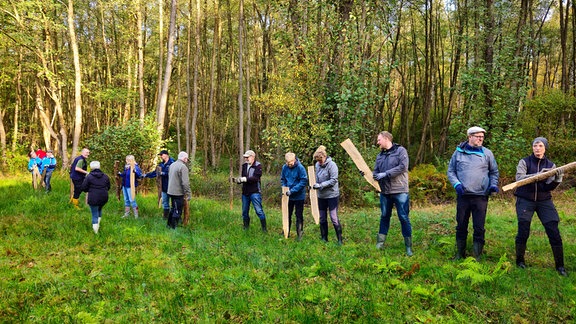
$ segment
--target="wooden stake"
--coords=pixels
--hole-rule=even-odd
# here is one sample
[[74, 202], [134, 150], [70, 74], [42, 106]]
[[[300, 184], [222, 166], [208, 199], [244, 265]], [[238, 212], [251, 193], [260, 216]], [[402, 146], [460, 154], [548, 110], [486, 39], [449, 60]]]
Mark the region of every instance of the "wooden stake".
[[556, 175], [557, 171], [561, 170], [565, 172], [576, 169], [576, 162], [572, 162], [560, 167], [555, 168], [545, 172], [538, 173], [530, 177], [514, 182], [502, 187], [503, 191], [506, 191], [522, 186], [542, 180], [550, 177]]
[[130, 192], [132, 201], [135, 201], [136, 197], [135, 180], [135, 161], [131, 161], [130, 164]]
[[311, 207], [311, 212], [314, 220], [317, 225], [319, 224], [319, 210], [318, 203], [317, 190], [312, 188], [316, 182], [315, 172], [315, 168], [312, 164], [312, 166], [308, 166], [308, 173], [309, 185], [311, 188], [309, 192], [310, 201]]
[[378, 192], [382, 192], [379, 185], [378, 182], [373, 179], [373, 175], [371, 170], [368, 166], [363, 158], [360, 153], [350, 139], [348, 138], [340, 144], [346, 151], [352, 159], [358, 169], [364, 173], [364, 177], [368, 183], [372, 185]]
[[190, 216], [189, 207], [189, 203], [185, 196], [185, 198], [183, 200], [183, 225], [188, 225]]
[[118, 201], [120, 201], [120, 196], [122, 184], [122, 178], [118, 175], [119, 169], [119, 162], [121, 161], [116, 160], [114, 163], [114, 171], [116, 187], [116, 196]]
[[288, 204], [289, 198], [286, 194], [286, 192], [290, 190], [289, 189], [288, 187], [282, 187], [282, 216], [283, 230], [285, 238], [288, 238], [289, 234], [289, 223]]
[[157, 166], [156, 169], [156, 181], [157, 189], [158, 203], [158, 207], [161, 208], [162, 208], [162, 178], [161, 174], [162, 170], [161, 166]]

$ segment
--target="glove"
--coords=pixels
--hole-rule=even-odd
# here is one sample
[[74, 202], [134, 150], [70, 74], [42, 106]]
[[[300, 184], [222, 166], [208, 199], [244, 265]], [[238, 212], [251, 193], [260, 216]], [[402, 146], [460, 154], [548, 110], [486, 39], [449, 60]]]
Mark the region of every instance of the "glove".
[[247, 177], [240, 177], [239, 179], [239, 183], [243, 183], [247, 182]]
[[286, 193], [287, 196], [290, 196], [291, 195], [291, 191], [289, 189]]
[[563, 175], [564, 173], [562, 169], [557, 169], [556, 171], [556, 175], [554, 177], [554, 182], [561, 183], [563, 179]]
[[358, 172], [359, 172], [361, 176], [365, 176], [365, 172], [359, 169], [358, 168]]
[[489, 189], [489, 193], [497, 193], [499, 192], [499, 188], [496, 186], [491, 186]]
[[160, 176], [164, 176], [167, 174], [164, 172], [160, 172]]
[[380, 172], [382, 173], [377, 173], [373, 174], [373, 178], [378, 181], [386, 177], [387, 175], [387, 173], [385, 172]]
[[117, 175], [117, 176], [122, 177], [122, 172], [118, 172]]
[[189, 194], [188, 194], [185, 196], [185, 200], [188, 201], [192, 200], [191, 199], [191, 195]]
[[315, 189], [320, 189], [322, 188], [321, 184], [317, 183], [315, 183], [312, 188]]
[[458, 184], [455, 188], [455, 189], [457, 193], [457, 195], [464, 195], [465, 191], [465, 188], [460, 184]]

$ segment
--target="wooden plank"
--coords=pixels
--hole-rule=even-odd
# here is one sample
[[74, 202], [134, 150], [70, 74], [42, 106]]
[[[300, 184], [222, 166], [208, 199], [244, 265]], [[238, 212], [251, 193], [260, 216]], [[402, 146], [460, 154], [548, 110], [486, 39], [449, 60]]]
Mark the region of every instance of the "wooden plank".
[[130, 164], [130, 188], [131, 200], [134, 201], [135, 201], [136, 197], [135, 180], [135, 161], [131, 161]]
[[317, 225], [319, 224], [319, 212], [318, 201], [317, 190], [312, 188], [316, 183], [315, 168], [313, 165], [312, 166], [308, 166], [308, 176], [310, 189], [309, 194], [311, 207], [311, 212], [314, 220]]
[[43, 188], [44, 187], [46, 186], [45, 181], [46, 174], [47, 170], [47, 166], [46, 168], [44, 168], [42, 172], [40, 181]]
[[233, 160], [231, 157], [229, 160], [229, 180], [230, 178], [229, 185], [229, 204], [230, 210], [233, 210], [234, 187], [233, 166]]
[[502, 187], [503, 191], [506, 191], [545, 179], [555, 175], [558, 170], [562, 170], [564, 173], [571, 170], [576, 169], [576, 162], [572, 162], [563, 166], [555, 168], [545, 172], [538, 173], [530, 177], [514, 182]]
[[116, 196], [118, 201], [120, 201], [120, 197], [122, 184], [122, 178], [118, 175], [119, 169], [119, 165], [120, 161], [116, 160], [115, 159], [114, 166], [114, 171], [116, 187]]
[[38, 188], [38, 182], [40, 178], [40, 174], [38, 168], [36, 164], [34, 164], [32, 168], [32, 176], [33, 188], [36, 189]]
[[161, 208], [162, 208], [162, 178], [161, 174], [162, 170], [161, 166], [157, 166], [156, 169], [156, 183], [157, 189], [158, 203], [158, 207]]
[[185, 197], [183, 201], [183, 225], [188, 225], [189, 223], [190, 214], [189, 209], [189, 202]]
[[364, 173], [364, 177], [368, 183], [372, 185], [378, 192], [381, 192], [378, 182], [373, 179], [372, 171], [366, 163], [360, 153], [350, 139], [347, 139], [341, 143], [341, 145], [352, 159], [358, 169]]
[[286, 194], [286, 192], [290, 190], [289, 189], [288, 187], [282, 187], [282, 218], [283, 230], [285, 238], [288, 238], [289, 234], [289, 223], [288, 204], [289, 198]]

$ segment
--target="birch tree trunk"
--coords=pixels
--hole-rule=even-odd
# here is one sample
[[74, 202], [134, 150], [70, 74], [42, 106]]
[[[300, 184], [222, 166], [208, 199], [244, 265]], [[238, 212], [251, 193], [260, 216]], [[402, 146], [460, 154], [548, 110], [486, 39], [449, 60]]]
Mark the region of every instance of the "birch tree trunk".
[[73, 0], [68, 0], [68, 22], [70, 38], [70, 45], [72, 48], [75, 76], [74, 98], [75, 106], [75, 117], [72, 152], [72, 156], [75, 156], [79, 146], [82, 123], [82, 112], [81, 89], [81, 72], [78, 47], [74, 25], [74, 21]]
[[[243, 94], [243, 33], [244, 25], [243, 0], [239, 0], [239, 37], [238, 42], [239, 44], [238, 57], [238, 114], [239, 112], [238, 119], [239, 126], [238, 135], [238, 145], [240, 157], [244, 152], [244, 138], [243, 140], [244, 129], [243, 125], [244, 121]], [[239, 159], [239, 168], [240, 170], [243, 162], [242, 159]]]
[[194, 161], [197, 148], [197, 136], [196, 132], [197, 124], [197, 120], [199, 108], [198, 100], [199, 78], [198, 76], [200, 67], [201, 45], [201, 9], [200, 0], [196, 0], [196, 15], [195, 38], [195, 42], [196, 48], [194, 56], [194, 64], [193, 89], [193, 112], [191, 124], [191, 152], [190, 156], [193, 163]]
[[216, 82], [215, 75], [217, 55], [220, 49], [221, 25], [218, 0], [214, 1], [215, 14], [214, 29], [215, 27], [214, 36], [210, 72], [210, 79], [209, 102], [208, 129], [209, 135], [210, 157], [211, 166], [216, 167], [216, 146], [214, 132], [214, 108], [217, 103], [217, 96], [215, 96], [216, 90]]
[[162, 87], [160, 95], [158, 107], [157, 122], [158, 131], [162, 134], [164, 130], [164, 126], [165, 120], [168, 95], [171, 76], [174, 47], [174, 40], [175, 36], [176, 22], [177, 0], [171, 0], [171, 5], [170, 20], [168, 42], [168, 47], [166, 65]]

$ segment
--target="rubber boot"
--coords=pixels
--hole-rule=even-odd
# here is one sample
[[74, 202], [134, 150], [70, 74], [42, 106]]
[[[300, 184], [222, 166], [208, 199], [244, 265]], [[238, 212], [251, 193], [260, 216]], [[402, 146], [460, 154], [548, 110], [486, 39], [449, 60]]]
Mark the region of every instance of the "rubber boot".
[[79, 210], [80, 209], [79, 206], [79, 199], [76, 198], [72, 198], [71, 201], [75, 209]]
[[377, 236], [377, 241], [376, 248], [380, 250], [383, 250], [387, 235], [385, 234], [380, 234], [380, 232]]
[[244, 230], [248, 230], [249, 228], [250, 222], [250, 218], [243, 218], [243, 228]]
[[568, 276], [568, 275], [564, 267], [564, 257], [563, 246], [552, 246], [552, 249], [555, 262], [555, 266], [558, 273], [563, 276]]
[[515, 247], [516, 253], [516, 264], [519, 268], [526, 269], [525, 258], [526, 244], [522, 244], [516, 243]]
[[483, 248], [484, 244], [480, 242], [473, 242], [473, 255], [477, 261], [480, 261], [480, 258], [483, 252]]
[[163, 212], [163, 217], [164, 219], [168, 219], [169, 213], [169, 209], [164, 209]]
[[338, 245], [342, 245], [343, 244], [342, 233], [342, 227], [339, 223], [339, 225], [334, 225], [335, 233], [336, 231], [336, 236], [338, 241]]
[[412, 246], [412, 237], [404, 237], [404, 239], [406, 250], [406, 255], [410, 257], [411, 256], [413, 255]]
[[456, 256], [455, 254], [454, 260], [459, 260], [465, 258], [466, 245], [466, 241], [464, 240], [456, 240]]
[[296, 227], [297, 227], [297, 239], [299, 242], [302, 238], [303, 232], [303, 223], [297, 221]]
[[326, 222], [322, 223], [320, 223], [320, 226], [321, 240], [325, 242], [328, 242], [328, 223]]
[[121, 217], [124, 218], [128, 218], [129, 216], [130, 211], [130, 207], [125, 207], [125, 212], [123, 216]]
[[176, 229], [178, 225], [180, 218], [181, 217], [172, 217], [171, 220], [170, 228], [172, 229]]
[[98, 234], [99, 228], [99, 224], [92, 224], [94, 233], [97, 234]]
[[137, 207], [133, 207], [133, 210], [135, 219], [138, 219], [139, 215], [139, 208]]
[[261, 224], [261, 228], [262, 232], [266, 233], [267, 231], [267, 227], [266, 220], [267, 219], [264, 218], [260, 219]]

